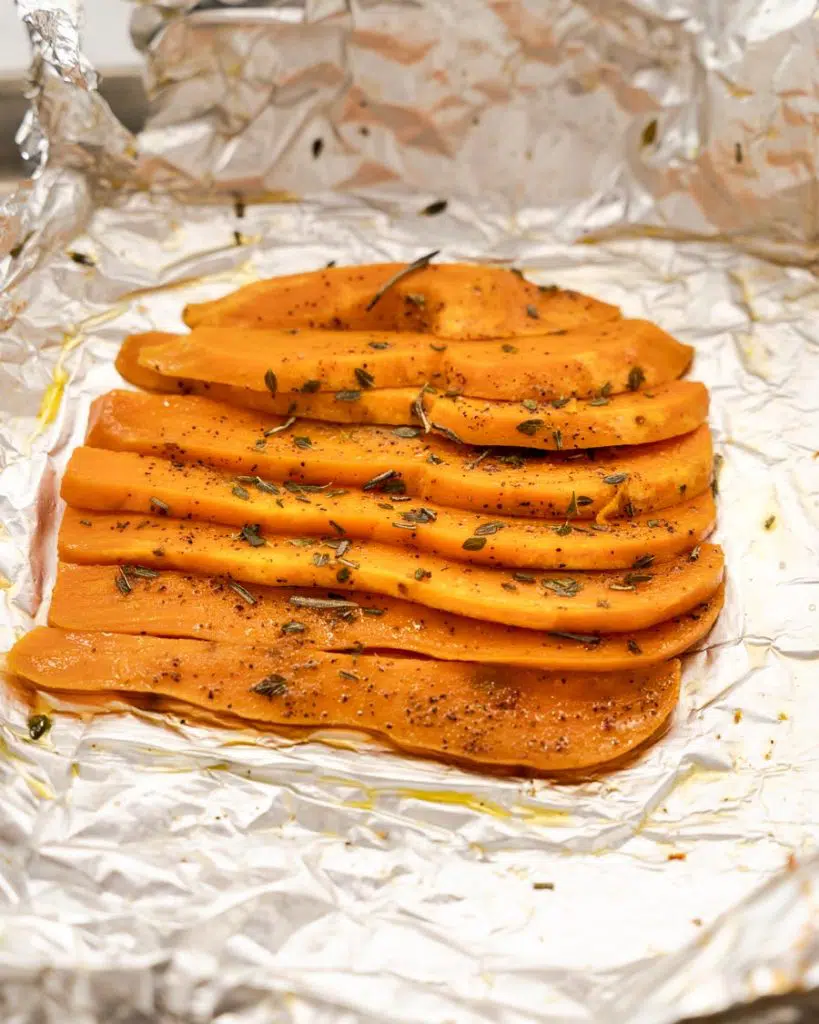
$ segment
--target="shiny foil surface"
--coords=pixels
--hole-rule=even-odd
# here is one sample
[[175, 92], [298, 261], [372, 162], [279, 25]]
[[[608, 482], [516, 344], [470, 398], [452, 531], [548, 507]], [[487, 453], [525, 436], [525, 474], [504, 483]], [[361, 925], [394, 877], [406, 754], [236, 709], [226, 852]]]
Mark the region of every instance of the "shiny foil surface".
[[[11, 687], [0, 690], [0, 1020], [14, 1024], [224, 1024], [398, 1022], [410, 1024], [663, 1024], [819, 985], [819, 711], [816, 664], [819, 647], [819, 285], [813, 274], [816, 34], [813, 4], [722, 3], [378, 2], [245, 5], [143, 4], [134, 12], [156, 106], [149, 129], [136, 140], [116, 126], [77, 47], [77, 12], [69, 2], [18, 0], [38, 52], [32, 111], [19, 137], [40, 171], [3, 209], [0, 362], [1, 649], [45, 616], [54, 570], [60, 472], [82, 438], [92, 398], [121, 383], [112, 360], [125, 333], [181, 327], [180, 308], [264, 276], [344, 263], [410, 259], [438, 247], [443, 260], [477, 260], [519, 267], [535, 281], [578, 288], [652, 320], [697, 348], [693, 374], [709, 384], [719, 469], [719, 540], [727, 552], [728, 604], [706, 642], [686, 659], [682, 698], [668, 733], [625, 769], [580, 783], [501, 779], [401, 756], [347, 733], [302, 743], [125, 709], [96, 718], [42, 695], [36, 709], [51, 714], [54, 727], [36, 743], [27, 736], [28, 709]], [[447, 208], [433, 217], [420, 211], [446, 197]], [[256, 196], [244, 209], [226, 191]], [[354, 100], [368, 96], [366, 123]]]

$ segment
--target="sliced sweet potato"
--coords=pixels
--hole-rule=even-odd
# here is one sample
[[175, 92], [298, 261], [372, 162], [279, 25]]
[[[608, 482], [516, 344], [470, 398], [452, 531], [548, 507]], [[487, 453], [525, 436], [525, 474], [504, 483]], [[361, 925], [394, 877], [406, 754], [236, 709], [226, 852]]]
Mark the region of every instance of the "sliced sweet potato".
[[[234, 380], [254, 380], [254, 386], [164, 376], [156, 371], [157, 360], [147, 356], [163, 347], [146, 344], [155, 336], [132, 336], [126, 341], [117, 363], [119, 371], [131, 384], [171, 393], [203, 395], [241, 407], [289, 416], [294, 415], [328, 422], [397, 425], [421, 421], [418, 405], [422, 399], [427, 422], [470, 443], [545, 448], [603, 447], [618, 444], [641, 444], [687, 432], [704, 421], [708, 409], [707, 391], [700, 382], [677, 381], [651, 390], [576, 400], [559, 399], [539, 404], [530, 398], [515, 402], [473, 399], [425, 388], [421, 394], [414, 388], [356, 388], [334, 392], [295, 392], [278, 390], [278, 377], [267, 378], [273, 390], [263, 388], [266, 371], [234, 374]], [[218, 374], [218, 359], [202, 358], [198, 372]], [[497, 377], [498, 368], [486, 374]], [[481, 343], [458, 343], [463, 347]]]
[[[284, 430], [285, 420], [252, 413], [194, 396], [156, 396], [115, 390], [94, 403], [87, 443], [96, 447], [164, 456], [186, 462], [200, 461], [239, 474], [341, 487], [362, 486], [379, 474], [396, 473], [412, 496], [447, 506], [494, 514], [547, 517], [564, 516], [574, 492], [580, 519], [593, 518], [614, 503], [622, 514], [655, 511], [704, 492], [711, 480], [712, 450], [709, 430], [704, 426], [687, 435], [651, 445], [589, 453], [533, 453], [486, 450], [478, 452], [411, 428], [355, 427], [345, 431], [325, 424], [296, 422]], [[293, 437], [308, 437], [310, 448], [297, 447]]]
[[269, 393], [268, 382], [275, 384], [277, 394], [361, 391], [435, 385], [441, 392], [455, 391], [468, 396], [515, 401], [556, 399], [562, 396], [590, 397], [601, 405], [609, 395], [627, 391], [634, 386], [653, 387], [677, 379], [688, 367], [694, 352], [648, 321], [617, 320], [584, 326], [568, 332], [516, 339], [515, 344], [500, 341], [444, 342], [419, 333], [353, 332], [300, 329], [263, 330], [199, 327], [189, 335], [133, 335], [125, 344], [137, 350], [140, 365], [166, 377], [217, 383]]
[[69, 632], [41, 626], [20, 639], [7, 657], [10, 670], [35, 686], [52, 692], [100, 695], [108, 699], [163, 698], [259, 724], [320, 730], [335, 727], [372, 732], [402, 750], [490, 767], [521, 767], [542, 772], [595, 767], [620, 757], [658, 732], [673, 710], [679, 693], [680, 665], [677, 659], [657, 666], [618, 673], [551, 673], [526, 669], [458, 663], [431, 663], [425, 659], [314, 653], [308, 660], [300, 653], [209, 642], [116, 634]]
[[237, 532], [235, 528], [164, 518], [96, 513], [67, 508], [59, 535], [59, 554], [64, 561], [86, 564], [139, 564], [151, 567], [229, 576], [241, 582], [275, 586], [311, 586], [361, 590], [408, 599], [432, 608], [509, 625], [569, 632], [622, 632], [645, 628], [689, 610], [709, 598], [722, 580], [723, 558], [720, 547], [704, 543], [693, 561], [686, 555], [654, 566], [648, 558], [637, 561], [633, 570], [550, 574], [542, 578], [514, 576], [512, 571], [474, 566], [369, 541], [348, 544], [343, 524], [334, 525], [332, 539], [267, 536], [250, 522]]
[[705, 602], [687, 613], [638, 632], [605, 634], [589, 642], [452, 615], [393, 598], [351, 591], [340, 601], [329, 592], [304, 589], [244, 586], [224, 577], [207, 577], [135, 567], [125, 571], [131, 590], [117, 589], [118, 568], [112, 566], [60, 564], [50, 608], [48, 624], [67, 629], [152, 635], [293, 648], [313, 648], [326, 651], [359, 650], [390, 650], [414, 653], [449, 661], [467, 661], [554, 670], [613, 671], [662, 662], [687, 650], [708, 634], [723, 604], [724, 590], [722, 586]]
[[527, 447], [554, 450], [644, 444], [659, 441], [694, 430], [706, 421], [708, 410], [708, 391], [702, 383], [693, 381], [677, 381], [648, 391], [637, 391], [613, 396], [604, 406], [592, 401], [573, 399], [557, 408], [553, 402], [527, 407], [518, 402], [493, 402], [462, 397], [424, 396], [424, 404], [429, 422], [469, 444], [505, 446], [523, 445]]
[[[333, 533], [333, 522], [343, 525], [348, 539], [373, 540], [479, 564], [521, 568], [630, 568], [636, 560], [650, 556], [658, 562], [690, 550], [707, 536], [715, 522], [715, 509], [710, 490], [662, 514], [648, 512], [634, 518], [584, 526], [574, 518], [578, 508], [576, 496], [562, 520], [491, 517], [430, 504], [404, 503], [388, 493], [331, 488], [316, 492], [289, 481], [287, 485], [245, 476], [239, 478], [195, 464], [176, 462], [132, 453], [82, 447], [74, 451], [62, 481], [62, 496], [69, 505], [96, 510], [152, 514], [158, 501], [172, 509], [175, 517], [239, 526], [249, 521], [260, 524], [265, 533], [313, 536]], [[384, 480], [385, 489], [394, 481]]]
[[[586, 322], [616, 319], [620, 311], [615, 307], [573, 291], [534, 285], [512, 270], [469, 264], [433, 264], [409, 273], [407, 264], [377, 264], [328, 269], [274, 278], [246, 286], [220, 299], [186, 306], [183, 319], [190, 326], [206, 325], [226, 327], [298, 327], [369, 330], [406, 330], [428, 332], [443, 338], [463, 339], [492, 338], [540, 334], [550, 330], [570, 329]], [[400, 273], [406, 275], [384, 291], [391, 278]]]

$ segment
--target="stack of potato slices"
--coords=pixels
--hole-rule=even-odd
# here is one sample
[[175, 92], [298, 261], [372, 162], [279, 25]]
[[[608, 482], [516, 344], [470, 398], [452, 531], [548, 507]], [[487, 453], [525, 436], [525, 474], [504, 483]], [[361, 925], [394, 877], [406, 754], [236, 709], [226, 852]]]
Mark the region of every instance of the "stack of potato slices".
[[661, 731], [679, 697], [680, 654], [707, 634], [722, 607], [723, 552], [705, 541], [715, 523], [707, 390], [683, 379], [693, 352], [650, 322], [623, 319], [616, 308], [575, 292], [533, 285], [516, 270], [430, 263], [426, 257], [413, 264], [339, 268], [259, 282], [216, 301], [185, 308], [189, 334], [148, 333], [126, 339], [117, 364], [123, 376], [144, 391], [113, 391], [95, 403], [86, 444], [73, 454], [62, 484], [67, 509], [59, 537], [60, 566], [48, 626], [22, 637], [9, 656], [11, 670], [42, 689], [178, 702], [233, 720], [313, 730], [339, 726], [372, 732], [404, 750], [485, 767], [548, 772], [612, 764]]

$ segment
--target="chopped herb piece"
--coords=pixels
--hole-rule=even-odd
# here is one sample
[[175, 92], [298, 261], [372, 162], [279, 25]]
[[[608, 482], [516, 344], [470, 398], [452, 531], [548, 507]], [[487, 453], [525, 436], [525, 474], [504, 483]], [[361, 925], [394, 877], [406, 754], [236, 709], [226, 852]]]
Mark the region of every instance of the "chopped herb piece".
[[499, 461], [505, 465], [515, 468], [522, 468], [525, 464], [525, 458], [519, 454], [509, 454], [505, 455], [499, 456]]
[[646, 554], [638, 557], [634, 560], [632, 567], [636, 569], [647, 568], [652, 565], [655, 559], [655, 556], [651, 554]]
[[643, 148], [651, 145], [656, 141], [658, 123], [656, 118], [648, 122], [643, 129], [641, 136], [641, 141]]
[[589, 406], [604, 406], [609, 404], [609, 400], [607, 397], [599, 396], [592, 399], [588, 402]]
[[541, 419], [532, 419], [521, 422], [516, 426], [517, 431], [528, 436], [532, 436], [536, 434], [537, 430], [543, 425], [544, 421]]
[[638, 366], [635, 366], [630, 369], [628, 376], [627, 384], [629, 391], [637, 391], [644, 382], [645, 380], [645, 374], [642, 368]]
[[660, 525], [660, 520], [655, 519], [648, 520], [646, 525], [650, 528], [655, 528]]
[[366, 492], [382, 489], [382, 485], [391, 480], [400, 478], [400, 474], [395, 470], [388, 470], [378, 474], [362, 485], [362, 490]]
[[523, 407], [527, 409], [527, 411], [533, 412], [537, 411], [538, 405], [536, 401], [532, 399], [526, 399], [521, 402]]
[[425, 307], [426, 301], [425, 295], [420, 293], [408, 293], [405, 298], [405, 301], [420, 309]]
[[633, 518], [636, 513], [634, 506], [630, 498], [626, 502], [624, 508], [625, 515], [629, 518]]
[[164, 549], [160, 547], [153, 549], [152, 554], [158, 557], [164, 557], [165, 553]]
[[330, 557], [327, 553], [315, 552], [312, 557], [313, 564], [317, 567], [324, 567], [329, 563]]
[[536, 577], [532, 574], [521, 572], [516, 572], [512, 574], [515, 581], [530, 584], [534, 584], [536, 581]]
[[562, 435], [559, 429], [552, 432], [552, 435], [556, 450], [561, 450], [563, 446], [562, 441]]
[[320, 156], [324, 147], [324, 140], [320, 137], [318, 137], [313, 140], [311, 147], [312, 155], [315, 160]]
[[552, 400], [550, 404], [553, 408], [558, 409], [563, 407], [568, 404], [571, 400], [571, 396], [564, 396]]
[[366, 306], [366, 312], [371, 311], [387, 291], [404, 278], [416, 271], [426, 268], [432, 259], [439, 254], [440, 250], [435, 250], [417, 259], [404, 267], [391, 277], [385, 282]]
[[447, 208], [448, 204], [448, 200], [438, 200], [433, 202], [421, 210], [420, 214], [424, 216], [434, 216], [444, 212]]
[[504, 589], [510, 592], [517, 592], [517, 588], [515, 584], [507, 581], [503, 581], [501, 585], [503, 589]]
[[227, 585], [247, 603], [251, 606], [257, 604], [257, 598], [251, 593], [241, 584], [233, 580], [228, 580]]
[[335, 549], [335, 558], [341, 558], [348, 552], [352, 545], [352, 541], [347, 538], [343, 538], [338, 544]]
[[562, 597], [575, 597], [582, 588], [582, 584], [578, 580], [571, 578], [564, 579], [552, 578], [544, 578], [540, 582], [543, 587]]
[[299, 390], [303, 393], [315, 393], [319, 391], [321, 384], [319, 380], [311, 379], [305, 382]]
[[454, 431], [447, 427], [434, 423], [431, 424], [432, 429], [441, 434], [449, 440], [453, 441], [454, 443], [463, 444], [463, 441]]
[[610, 603], [605, 599], [598, 599], [596, 603], [597, 607], [606, 609], [610, 608]]
[[578, 511], [578, 501], [575, 493], [573, 490], [572, 495], [567, 507], [566, 514], [567, 518], [571, 518], [576, 516]]
[[31, 715], [28, 721], [28, 732], [30, 739], [36, 741], [43, 737], [52, 727], [52, 723], [50, 717], [44, 714]]
[[388, 342], [384, 341], [371, 341], [367, 344], [375, 350], [385, 350], [390, 347]]
[[149, 497], [149, 506], [162, 515], [168, 515], [170, 512], [170, 507], [167, 503], [156, 497]]
[[245, 488], [238, 484], [233, 486], [231, 493], [238, 498], [245, 500], [249, 500], [250, 496], [249, 492]]
[[534, 882], [532, 888], [535, 890], [555, 890], [555, 885], [551, 882]]
[[82, 526], [86, 527], [90, 527], [92, 526], [92, 522], [88, 520], [84, 519], [79, 521]]
[[338, 598], [329, 598], [325, 599], [294, 595], [289, 598], [289, 603], [297, 607], [303, 607], [318, 610], [354, 610], [360, 608], [357, 603]]
[[653, 574], [634, 572], [628, 572], [623, 578], [623, 584], [626, 586], [633, 586], [639, 583], [648, 582], [653, 579]]
[[244, 524], [238, 538], [243, 540], [253, 547], [265, 546], [266, 542], [264, 538], [260, 536], [260, 524]]
[[513, 354], [519, 351], [517, 347], [510, 343], [505, 343], [501, 345], [501, 347], [503, 352]]
[[276, 375], [272, 369], [268, 369], [264, 376], [264, 382], [271, 395], [275, 396], [278, 388], [278, 383]]
[[359, 681], [360, 677], [356, 673], [341, 669], [338, 669], [338, 676], [346, 680], [355, 681]]
[[615, 473], [617, 474], [612, 474], [603, 478], [603, 482], [610, 485], [618, 485], [626, 481], [628, 477], [628, 473]]
[[630, 653], [637, 655], [641, 654], [642, 650], [639, 645], [634, 639], [630, 638], [627, 642], [627, 648]]
[[612, 391], [612, 384], [609, 380], [600, 388], [599, 395], [601, 397], [609, 397]]
[[276, 427], [268, 429], [264, 433], [264, 437], [269, 437], [289, 429], [296, 421], [296, 417], [291, 416], [282, 424]]
[[583, 495], [577, 495], [576, 502], [579, 507], [584, 507], [593, 504], [593, 500], [591, 497]]
[[349, 567], [343, 566], [336, 574], [336, 578], [338, 582], [345, 582], [349, 580], [351, 575]]
[[140, 565], [133, 565], [128, 567], [128, 571], [135, 576], [146, 579], [154, 579], [159, 577], [160, 575], [159, 571], [149, 567]]
[[394, 510], [395, 506], [393, 504], [385, 502], [380, 502], [382, 503], [377, 503], [377, 507], [381, 509], [390, 511]]
[[567, 520], [553, 531], [559, 536], [566, 536], [572, 533], [572, 526]]
[[536, 306], [532, 304], [526, 305], [526, 313], [529, 318], [535, 319], [539, 319], [540, 317], [539, 311], [538, 311]]
[[600, 644], [601, 640], [600, 636], [588, 634], [580, 634], [571, 632], [559, 631], [549, 631], [549, 635], [557, 638], [570, 640], [576, 642], [589, 646], [596, 646]]
[[415, 526], [409, 523], [403, 522], [393, 522], [392, 525], [395, 528], [403, 529], [412, 531], [415, 530]]
[[416, 581], [421, 581], [425, 579], [431, 578], [433, 572], [420, 568], [415, 570], [414, 577]]
[[286, 678], [278, 674], [271, 674], [260, 682], [251, 687], [250, 691], [265, 697], [270, 698], [282, 695], [287, 692]]
[[264, 450], [266, 447], [266, 442], [263, 438], [261, 439], [257, 439], [254, 443], [254, 448], [257, 450]]
[[357, 390], [343, 390], [335, 393], [334, 398], [336, 401], [351, 402], [355, 402], [361, 400], [361, 391]]
[[69, 251], [68, 254], [72, 261], [83, 266], [94, 266], [95, 262], [92, 257], [84, 253], [76, 251]]
[[306, 436], [293, 436], [293, 443], [298, 447], [302, 449], [308, 449], [312, 448], [312, 442], [310, 438]]
[[616, 591], [633, 591], [637, 588], [633, 585], [621, 584], [614, 582], [608, 582], [608, 589]]
[[480, 537], [494, 534], [505, 528], [506, 524], [501, 521], [492, 521], [487, 523], [482, 524], [475, 529], [474, 535]]
[[688, 556], [688, 561], [694, 562], [698, 560], [700, 556], [700, 545], [696, 545], [691, 551]]
[[329, 520], [329, 523], [332, 527], [338, 534], [343, 535], [346, 533], [346, 530], [334, 520]]
[[475, 468], [486, 458], [491, 454], [491, 449], [486, 449], [478, 455], [473, 461], [465, 465], [466, 470], [471, 470]]
[[354, 373], [357, 381], [362, 389], [370, 389], [374, 387], [375, 381], [374, 376], [365, 369], [356, 367]]
[[295, 634], [304, 633], [306, 629], [305, 625], [297, 621], [291, 621], [284, 623], [281, 627], [281, 634]]
[[421, 432], [421, 428], [413, 426], [398, 426], [391, 432], [396, 436], [403, 439], [413, 439], [418, 437]]
[[366, 607], [362, 609], [363, 614], [371, 616], [380, 616], [384, 614], [386, 610], [378, 608], [370, 607]]
[[380, 488], [381, 492], [385, 494], [393, 495], [396, 500], [403, 500], [400, 496], [405, 494], [406, 490], [406, 484], [401, 478], [394, 478], [385, 482]]
[[430, 343], [430, 348], [434, 351], [439, 352], [443, 352], [447, 350], [447, 344], [440, 344]]
[[482, 536], [471, 536], [463, 542], [462, 547], [464, 550], [475, 551], [482, 549], [486, 543], [486, 538]]
[[115, 575], [115, 584], [120, 593], [124, 596], [130, 594], [133, 589], [124, 568], [119, 566]]
[[426, 460], [429, 464], [438, 465], [442, 464], [444, 461], [443, 459], [433, 453], [431, 453]]

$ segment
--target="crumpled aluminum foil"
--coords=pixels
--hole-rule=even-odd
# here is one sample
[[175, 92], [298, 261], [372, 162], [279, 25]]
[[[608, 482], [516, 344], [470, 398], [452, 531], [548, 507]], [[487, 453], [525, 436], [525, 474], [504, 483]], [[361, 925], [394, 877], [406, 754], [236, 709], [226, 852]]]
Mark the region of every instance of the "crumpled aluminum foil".
[[[812, 4], [722, 3], [706, 3], [577, 5], [492, 0], [308, 5], [310, 24], [300, 25], [294, 7], [193, 11], [191, 2], [144, 5], [138, 13], [158, 102], [151, 127], [138, 141], [115, 131], [77, 47], [76, 13], [68, 3], [18, 0], [39, 52], [34, 106], [21, 137], [42, 165], [37, 179], [4, 209], [0, 354], [1, 639], [5, 648], [33, 622], [43, 622], [54, 573], [59, 474], [83, 432], [91, 398], [120, 383], [111, 364], [121, 337], [134, 330], [178, 328], [180, 308], [261, 276], [349, 261], [407, 259], [439, 246], [445, 259], [514, 263], [538, 281], [577, 287], [654, 320], [698, 349], [694, 372], [711, 387], [713, 432], [721, 455], [719, 541], [726, 547], [728, 606], [702, 649], [687, 659], [682, 701], [669, 733], [626, 770], [581, 785], [493, 778], [399, 756], [353, 737], [299, 744], [130, 711], [94, 718], [55, 713], [52, 732], [35, 744], [26, 735], [27, 710], [11, 689], [0, 692], [0, 1019], [15, 1024], [343, 1022], [661, 1024], [819, 985], [819, 748], [816, 705], [819, 458], [819, 285], [809, 269], [815, 211], [805, 197], [816, 138], [764, 134], [808, 109], [811, 67], [801, 49], [816, 33]], [[200, 201], [204, 185], [228, 189], [319, 191], [300, 201], [250, 204], [240, 219], [232, 203]], [[346, 103], [357, 81], [380, 100], [371, 136], [351, 147]], [[758, 162], [714, 164], [740, 122]], [[469, 110], [478, 95], [492, 132], [472, 137], [454, 102], [461, 94]], [[326, 150], [314, 161], [298, 148], [313, 135], [321, 111]], [[733, 241], [644, 237], [648, 225]], [[460, 195], [436, 218], [417, 212], [456, 186]], [[526, 135], [538, 153], [528, 162], [514, 149]], [[593, 244], [569, 245], [587, 228], [599, 233]], [[646, 141], [646, 115], [659, 119], [654, 141]], [[325, 189], [354, 181], [356, 194]], [[250, 162], [270, 151], [261, 175]]]

